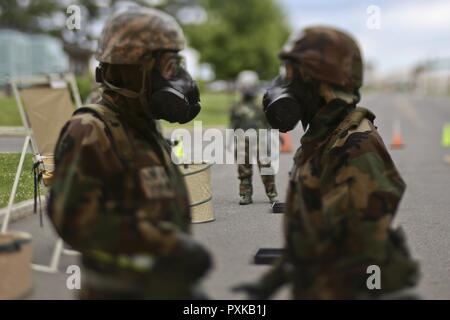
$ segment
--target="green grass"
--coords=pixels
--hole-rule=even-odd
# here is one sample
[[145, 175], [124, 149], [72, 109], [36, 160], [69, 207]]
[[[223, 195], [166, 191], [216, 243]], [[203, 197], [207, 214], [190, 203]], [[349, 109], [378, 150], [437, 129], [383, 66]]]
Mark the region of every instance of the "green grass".
[[196, 118], [195, 121], [203, 121], [204, 126], [224, 125], [228, 124], [229, 118], [229, 111], [231, 106], [235, 101], [235, 95], [228, 93], [204, 93], [201, 97], [202, 110]]
[[[0, 208], [6, 207], [8, 202], [20, 157], [20, 154], [16, 153], [0, 153]], [[32, 199], [34, 194], [33, 189], [34, 184], [32, 170], [32, 154], [27, 154], [24, 164], [15, 200], [15, 203], [25, 200]], [[41, 194], [44, 192], [41, 189]]]
[[21, 120], [19, 111], [16, 105], [15, 99], [12, 97], [1, 97], [0, 95], [0, 126], [22, 126], [22, 122]]
[[[195, 120], [203, 122], [203, 126], [223, 126], [227, 125], [229, 116], [228, 113], [230, 107], [236, 99], [234, 94], [220, 92], [218, 93], [206, 92], [201, 95], [201, 103], [202, 107], [201, 111]], [[0, 126], [22, 126], [20, 115], [17, 107], [14, 98], [10, 97], [0, 97]], [[171, 127], [179, 127], [179, 125], [164, 122], [164, 126]], [[183, 126], [193, 127], [193, 121]]]

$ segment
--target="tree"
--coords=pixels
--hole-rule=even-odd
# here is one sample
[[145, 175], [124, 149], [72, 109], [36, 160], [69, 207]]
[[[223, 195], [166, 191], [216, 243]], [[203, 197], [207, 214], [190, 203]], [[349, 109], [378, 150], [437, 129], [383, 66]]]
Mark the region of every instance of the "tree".
[[23, 0], [19, 1], [0, 1], [0, 28], [9, 28], [19, 30], [25, 32], [42, 32], [42, 27], [39, 20], [45, 18], [50, 18], [56, 11], [60, 9], [59, 3], [53, 0], [44, 0], [26, 1]]
[[[198, 8], [206, 12], [207, 19], [199, 24], [190, 24], [183, 26], [190, 46], [200, 51], [202, 61], [212, 64], [219, 79], [233, 79], [242, 69], [252, 69], [258, 72], [262, 78], [271, 78], [277, 71], [279, 63], [276, 55], [280, 48], [287, 38], [289, 31], [285, 18], [275, 0], [136, 0], [132, 1], [114, 0], [24, 0], [10, 1], [0, 1], [0, 28], [9, 28], [30, 33], [47, 33], [57, 37], [63, 41], [64, 47], [70, 58], [73, 71], [80, 75], [86, 72], [89, 60], [93, 53], [98, 35], [98, 24], [119, 8], [132, 5], [138, 6], [153, 7], [163, 10], [176, 17], [180, 9], [191, 8]], [[80, 30], [68, 30], [65, 23], [68, 16], [66, 10], [68, 5], [79, 5], [82, 12], [82, 26]]]
[[277, 73], [279, 65], [277, 54], [286, 40], [290, 31], [285, 18], [277, 3], [273, 0], [228, 0], [224, 1], [210, 0], [201, 0], [200, 2], [206, 10], [208, 17], [204, 23], [197, 25], [188, 25], [184, 27], [190, 46], [200, 51], [202, 61], [212, 64], [217, 77], [223, 79], [234, 79], [241, 70], [248, 69], [255, 70], [263, 78], [267, 79], [271, 78]]

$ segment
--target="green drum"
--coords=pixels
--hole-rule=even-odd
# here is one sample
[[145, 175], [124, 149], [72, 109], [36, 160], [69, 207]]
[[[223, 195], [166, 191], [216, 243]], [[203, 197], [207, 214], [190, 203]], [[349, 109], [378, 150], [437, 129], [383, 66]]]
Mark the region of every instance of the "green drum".
[[211, 170], [212, 164], [204, 163], [200, 164], [186, 164], [180, 165], [180, 169], [185, 179], [189, 191], [190, 203], [192, 214], [192, 223], [201, 223], [214, 221], [214, 216], [212, 200], [211, 175]]

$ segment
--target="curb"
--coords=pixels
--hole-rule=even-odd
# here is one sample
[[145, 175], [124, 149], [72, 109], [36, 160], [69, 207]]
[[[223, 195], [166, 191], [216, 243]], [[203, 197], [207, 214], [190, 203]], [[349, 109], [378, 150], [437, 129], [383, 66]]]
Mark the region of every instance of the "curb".
[[0, 137], [23, 137], [27, 135], [27, 132], [25, 128], [23, 127], [0, 127]]
[[[13, 205], [11, 213], [10, 222], [11, 223], [12, 223], [19, 220], [24, 219], [32, 215], [33, 215], [34, 205], [34, 201], [35, 200], [31, 199], [29, 200], [23, 201]], [[4, 216], [5, 215], [7, 210], [6, 208], [2, 208], [1, 210], [0, 208], [0, 225], [2, 225]], [[46, 197], [45, 196], [41, 196], [41, 202], [42, 210], [45, 210], [46, 201]], [[39, 202], [38, 204], [38, 209], [39, 207]]]

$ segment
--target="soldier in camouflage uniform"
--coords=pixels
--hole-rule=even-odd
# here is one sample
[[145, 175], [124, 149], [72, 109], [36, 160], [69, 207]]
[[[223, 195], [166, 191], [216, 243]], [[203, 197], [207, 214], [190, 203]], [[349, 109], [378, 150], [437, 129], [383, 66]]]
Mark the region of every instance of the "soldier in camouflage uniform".
[[[257, 86], [259, 81], [257, 74], [252, 71], [243, 71], [238, 75], [237, 84], [242, 96], [240, 101], [232, 106], [230, 113], [230, 127], [233, 129], [243, 129], [244, 131], [250, 129], [267, 129], [269, 128], [262, 109], [256, 101], [258, 90]], [[245, 145], [237, 145], [237, 148], [244, 148], [245, 155], [244, 156], [245, 163], [238, 164], [238, 175], [240, 182], [240, 205], [246, 205], [252, 203], [253, 188], [252, 184], [253, 166], [250, 162], [251, 145], [246, 137]], [[277, 197], [277, 193], [275, 181], [275, 175], [260, 175], [265, 188], [266, 193], [271, 203], [275, 202]], [[259, 170], [264, 167], [270, 168], [270, 163], [262, 164], [258, 156], [257, 160]], [[255, 153], [259, 156], [259, 151], [257, 147]]]
[[[116, 298], [127, 299], [195, 299], [204, 297], [198, 287], [199, 281], [210, 268], [211, 260], [207, 251], [190, 237], [190, 214], [188, 192], [178, 168], [171, 162], [169, 146], [156, 129], [155, 118], [183, 123], [193, 119], [200, 110], [198, 91], [195, 84], [180, 65], [177, 53], [184, 45], [183, 33], [173, 18], [158, 10], [140, 9], [127, 11], [114, 16], [106, 23], [96, 56], [100, 63], [96, 79], [103, 84], [101, 102], [77, 110], [63, 128], [55, 152], [56, 168], [48, 208], [50, 218], [62, 239], [81, 253], [83, 266], [81, 298], [90, 299]], [[169, 86], [170, 80], [177, 80], [180, 86]], [[165, 103], [162, 107], [157, 98], [163, 95]]]
[[[253, 298], [267, 298], [285, 283], [293, 284], [293, 297], [299, 299], [333, 299], [384, 298], [406, 290], [415, 285], [418, 278], [418, 264], [411, 258], [401, 229], [392, 229], [392, 222], [405, 189], [405, 184], [394, 164], [374, 124], [375, 115], [367, 109], [357, 106], [360, 99], [359, 90], [362, 84], [363, 63], [359, 48], [354, 40], [344, 32], [324, 27], [307, 28], [299, 35], [294, 35], [281, 52], [280, 57], [285, 63], [285, 73], [276, 80], [264, 97], [264, 107], [269, 123], [282, 131], [291, 131], [299, 120], [307, 130], [301, 140], [301, 147], [296, 153], [290, 177], [284, 228], [286, 244], [284, 254], [267, 274], [256, 284], [243, 285], [240, 289], [249, 292]], [[381, 290], [369, 290], [367, 284], [370, 274], [366, 272], [371, 265], [379, 266], [381, 271]]]

